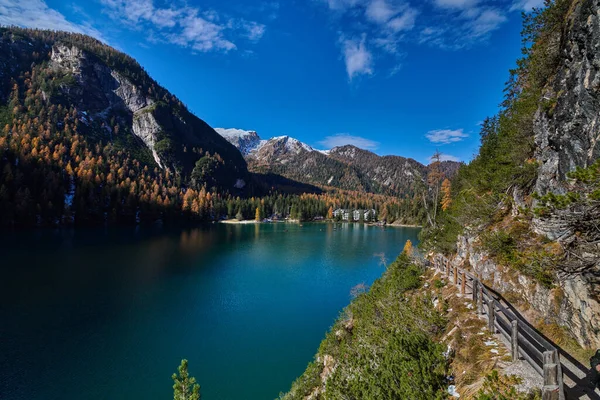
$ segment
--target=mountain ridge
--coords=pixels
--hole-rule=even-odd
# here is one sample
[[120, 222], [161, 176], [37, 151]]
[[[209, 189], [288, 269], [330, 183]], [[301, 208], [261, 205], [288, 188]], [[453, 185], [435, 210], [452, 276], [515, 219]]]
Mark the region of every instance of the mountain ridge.
[[[351, 144], [335, 147], [329, 150], [318, 150], [290, 136], [280, 136], [265, 140], [261, 139], [257, 132], [238, 129], [215, 128], [215, 130], [237, 148], [245, 158], [251, 171], [263, 173], [275, 173], [301, 182], [325, 187], [330, 186], [342, 189], [355, 189], [377, 194], [396, 195], [413, 195], [418, 185], [424, 184], [430, 168], [411, 158], [393, 155], [380, 156], [368, 150], [362, 149]], [[441, 164], [444, 175], [451, 178], [456, 172], [460, 163], [445, 160]], [[248, 137], [251, 137], [252, 146], [246, 146]]]

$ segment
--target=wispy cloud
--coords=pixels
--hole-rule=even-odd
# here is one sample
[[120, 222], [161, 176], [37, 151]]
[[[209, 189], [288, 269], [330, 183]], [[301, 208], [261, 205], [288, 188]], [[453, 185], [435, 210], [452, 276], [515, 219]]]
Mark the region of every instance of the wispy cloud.
[[480, 0], [434, 0], [434, 4], [439, 7], [443, 8], [456, 9], [467, 9], [472, 7], [478, 4]]
[[403, 54], [400, 50], [400, 44], [405, 33], [412, 30], [415, 26], [419, 11], [404, 0], [320, 0], [337, 19], [346, 21], [339, 26], [341, 50], [346, 67], [346, 71], [350, 79], [359, 75], [370, 75], [374, 73], [376, 58], [373, 54], [377, 51], [382, 51], [393, 61], [389, 64], [393, 65], [391, 75], [397, 71], [396, 67]]
[[63, 14], [51, 8], [42, 0], [0, 0], [0, 25], [12, 25], [24, 27], [55, 30], [59, 30], [87, 34], [105, 42], [107, 42], [100, 32], [89, 24], [79, 24], [68, 21]]
[[515, 0], [512, 5], [510, 10], [512, 11], [519, 10], [526, 11], [526, 12], [531, 10], [534, 8], [544, 7], [544, 0]]
[[360, 148], [368, 150], [374, 150], [378, 148], [379, 144], [378, 142], [365, 138], [358, 136], [351, 135], [346, 133], [341, 133], [334, 135], [328, 136], [318, 143], [319, 145], [323, 146], [328, 149], [341, 146], [348, 145], [353, 145]]
[[434, 26], [427, 26], [422, 29], [419, 35], [418, 42], [422, 44], [427, 44], [447, 50], [459, 50], [464, 48], [468, 48], [481, 43], [485, 43], [489, 38], [492, 32], [498, 29], [508, 20], [507, 15], [509, 11], [505, 9], [481, 4], [475, 1], [447, 0], [437, 0], [436, 6], [453, 18], [445, 21]]
[[373, 73], [372, 66], [373, 61], [372, 59], [372, 55], [366, 48], [365, 43], [366, 39], [364, 34], [361, 39], [341, 39], [342, 43], [344, 60], [346, 65], [346, 69], [349, 79], [351, 80], [357, 76], [362, 75], [369, 75]]
[[463, 129], [454, 130], [444, 129], [442, 130], [434, 130], [430, 131], [425, 135], [428, 140], [432, 143], [439, 144], [448, 144], [462, 141], [470, 135], [464, 133]]
[[193, 49], [200, 52], [219, 51], [225, 52], [237, 49], [236, 41], [243, 39], [256, 42], [262, 38], [266, 30], [266, 26], [254, 21], [250, 21], [240, 18], [234, 18], [220, 14], [214, 10], [202, 10], [193, 6], [175, 7], [171, 4], [168, 8], [155, 6], [152, 0], [100, 0], [106, 14], [127, 27], [138, 30], [145, 29], [151, 32], [147, 35], [155, 41], [162, 41]]

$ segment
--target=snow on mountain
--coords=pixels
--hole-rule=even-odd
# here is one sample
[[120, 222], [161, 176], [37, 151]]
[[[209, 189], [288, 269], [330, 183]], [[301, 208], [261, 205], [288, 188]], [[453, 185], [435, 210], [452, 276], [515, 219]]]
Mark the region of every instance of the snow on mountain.
[[251, 157], [259, 160], [266, 159], [283, 161], [282, 157], [297, 155], [304, 151], [310, 152], [315, 151], [312, 147], [294, 138], [287, 136], [282, 136], [274, 137], [268, 140], [262, 140], [255, 131], [250, 131], [238, 129], [233, 129], [215, 128], [215, 131], [240, 150], [244, 157]]
[[310, 152], [315, 150], [312, 147], [294, 138], [287, 136], [278, 136], [280, 137], [275, 137], [269, 140], [268, 142], [278, 145], [283, 146], [284, 150], [293, 154], [297, 154], [304, 150]]
[[233, 129], [215, 128], [215, 131], [233, 145], [241, 152], [243, 156], [247, 156], [252, 153], [255, 152], [267, 142], [266, 140], [262, 140], [258, 135], [256, 131], [249, 131], [238, 129]]

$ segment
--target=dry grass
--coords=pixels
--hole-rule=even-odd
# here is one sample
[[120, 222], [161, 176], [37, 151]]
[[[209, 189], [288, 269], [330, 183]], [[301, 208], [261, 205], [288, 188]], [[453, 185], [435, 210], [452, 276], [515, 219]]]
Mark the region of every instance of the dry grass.
[[546, 323], [543, 319], [539, 319], [535, 325], [537, 329], [564, 350], [575, 358], [584, 365], [588, 365], [590, 357], [595, 353], [596, 349], [585, 349], [581, 347], [577, 341], [567, 330], [567, 329], [555, 323]]
[[[478, 317], [469, 294], [463, 297], [459, 295], [459, 290], [446, 278], [439, 275], [433, 277], [431, 273], [429, 281], [431, 289], [441, 300], [438, 306], [447, 312], [448, 324], [445, 333], [441, 340], [449, 345], [453, 351], [451, 370], [455, 378], [455, 383], [458, 391], [461, 395], [461, 399], [473, 399], [481, 387], [485, 376], [495, 369], [501, 369], [503, 364], [509, 359], [508, 350], [487, 329], [486, 322]], [[436, 288], [434, 282], [441, 279], [447, 284], [442, 288]], [[490, 341], [498, 343], [498, 346], [489, 346], [484, 343]], [[498, 354], [492, 353], [492, 349], [498, 350]]]

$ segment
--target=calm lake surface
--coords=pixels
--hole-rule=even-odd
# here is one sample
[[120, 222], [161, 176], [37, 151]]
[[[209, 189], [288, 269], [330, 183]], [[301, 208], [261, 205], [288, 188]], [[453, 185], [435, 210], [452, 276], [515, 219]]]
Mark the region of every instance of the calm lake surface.
[[400, 253], [407, 239], [417, 243], [418, 228], [384, 228], [344, 224], [297, 224], [217, 225], [196, 229], [129, 229], [26, 232], [0, 236], [0, 400], [172, 399], [172, 375], [183, 357], [190, 361], [190, 373], [200, 381], [203, 400], [275, 399], [281, 391], [286, 391], [316, 353], [319, 343], [342, 309], [350, 302], [350, 288], [361, 283], [370, 284], [382, 274], [381, 255], [391, 262]]

